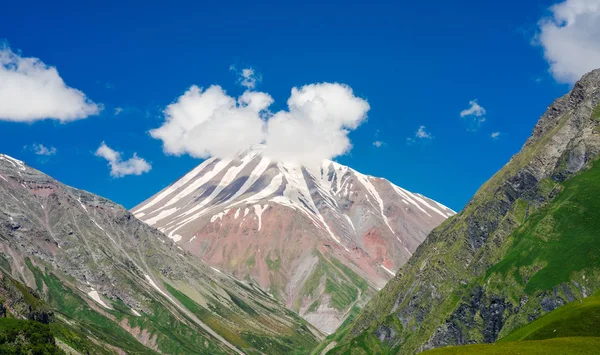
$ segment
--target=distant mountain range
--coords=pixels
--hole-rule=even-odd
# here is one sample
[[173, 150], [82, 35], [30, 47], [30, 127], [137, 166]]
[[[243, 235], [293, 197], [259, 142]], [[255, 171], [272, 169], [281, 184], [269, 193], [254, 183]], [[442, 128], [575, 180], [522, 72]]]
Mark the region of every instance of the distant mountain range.
[[185, 251], [198, 256], [211, 266], [241, 279], [251, 280], [324, 332], [331, 333], [345, 320], [349, 313], [354, 313], [395, 274], [396, 270], [405, 263], [430, 231], [456, 212], [419, 194], [414, 194], [383, 179], [365, 175], [333, 161], [325, 161], [318, 167], [309, 167], [273, 161], [262, 154], [262, 147], [257, 147], [233, 159], [208, 159], [184, 176], [132, 210], [136, 217], [163, 232]]

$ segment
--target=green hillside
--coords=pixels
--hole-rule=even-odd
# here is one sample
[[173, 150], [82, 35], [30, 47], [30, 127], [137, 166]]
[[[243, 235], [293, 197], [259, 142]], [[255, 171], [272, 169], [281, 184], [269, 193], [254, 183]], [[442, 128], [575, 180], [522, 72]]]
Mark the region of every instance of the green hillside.
[[[463, 211], [436, 228], [399, 272], [358, 315], [320, 345], [320, 349], [328, 347], [330, 354], [416, 353], [423, 350], [451, 345], [493, 343], [505, 337], [504, 342], [491, 345], [489, 349], [518, 346], [508, 342], [525, 338], [508, 337], [512, 332], [562, 306], [589, 296], [600, 289], [600, 166], [597, 160], [600, 149], [600, 123], [597, 118], [600, 101], [600, 69], [583, 77], [574, 87], [572, 92], [555, 101], [537, 123], [532, 135], [518, 154], [487, 182], [479, 190]], [[588, 336], [582, 330], [572, 327], [562, 338]], [[557, 339], [552, 346], [570, 341]], [[474, 346], [475, 352], [485, 348]]]
[[597, 354], [600, 347], [600, 296], [594, 296], [578, 301], [572, 302], [549, 313], [515, 331], [504, 338], [493, 344], [484, 344], [441, 348], [428, 351], [423, 353], [429, 355], [478, 354], [561, 354], [570, 355]]

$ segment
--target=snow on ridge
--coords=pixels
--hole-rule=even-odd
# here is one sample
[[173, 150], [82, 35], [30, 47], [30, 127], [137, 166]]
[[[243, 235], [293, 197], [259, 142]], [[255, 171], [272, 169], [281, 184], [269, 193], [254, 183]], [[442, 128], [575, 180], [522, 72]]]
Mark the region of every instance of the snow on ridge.
[[[415, 198], [418, 201], [427, 207], [440, 215], [445, 218], [447, 218], [447, 215], [442, 212], [438, 209], [432, 206], [423, 199], [420, 195], [416, 194], [412, 194]], [[411, 193], [409, 192], [405, 190], [406, 192]]]
[[424, 209], [406, 193], [407, 191], [395, 185], [388, 181], [396, 193], [402, 197], [404, 202], [408, 201], [411, 204], [415, 206], [424, 213], [430, 217], [433, 217]]
[[206, 160], [196, 167], [189, 172], [181, 178], [154, 197], [153, 199], [139, 209], [134, 212], [133, 214], [137, 216], [138, 213], [151, 207], [182, 187], [199, 174], [204, 168], [212, 163], [216, 158], [211, 158]]
[[229, 197], [228, 201], [234, 201], [238, 197], [245, 193], [262, 175], [266, 170], [271, 163], [270, 159], [266, 157], [261, 157], [261, 159], [257, 165], [254, 169], [250, 174], [247, 179], [237, 192], [230, 198]]
[[1, 177], [4, 181], [8, 182], [8, 181], [4, 176], [0, 174], [0, 179]]
[[381, 215], [385, 223], [393, 234], [395, 235], [394, 231], [390, 225], [387, 217], [384, 213], [384, 204], [383, 200], [377, 191], [375, 187], [369, 180], [371, 176], [366, 176], [356, 171], [353, 171], [358, 180], [364, 185], [367, 190], [379, 204], [380, 210]]
[[175, 204], [183, 198], [195, 192], [198, 188], [202, 186], [212, 179], [226, 167], [231, 163], [231, 159], [222, 159], [217, 162], [214, 166], [212, 170], [207, 172], [202, 176], [194, 180], [184, 188], [175, 196], [168, 201], [162, 208]]
[[[144, 221], [146, 224], [153, 225], [157, 223], [159, 221], [171, 215], [180, 209], [175, 207], [173, 208], [161, 211], [153, 217], [149, 218]], [[137, 218], [142, 217], [137, 215], [136, 215]]]
[[26, 164], [22, 161], [14, 158], [10, 156], [4, 154], [0, 154], [0, 160], [2, 160], [6, 161], [10, 163], [15, 167], [23, 171], [26, 170], [25, 165]]

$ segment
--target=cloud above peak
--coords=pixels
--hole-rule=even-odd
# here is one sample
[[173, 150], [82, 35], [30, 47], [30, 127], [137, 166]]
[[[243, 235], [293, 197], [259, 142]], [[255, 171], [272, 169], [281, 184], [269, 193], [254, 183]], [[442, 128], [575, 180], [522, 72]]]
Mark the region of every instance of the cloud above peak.
[[0, 120], [19, 122], [31, 122], [46, 119], [54, 119], [64, 122], [85, 118], [89, 116], [98, 114], [102, 107], [89, 100], [83, 92], [66, 85], [56, 68], [48, 66], [37, 58], [27, 58], [15, 53], [9, 48], [0, 46]]
[[212, 86], [204, 90], [195, 85], [164, 110], [165, 120], [161, 127], [150, 131], [151, 136], [162, 141], [164, 153], [176, 155], [187, 154], [197, 158], [218, 157], [230, 157], [259, 144], [265, 144], [264, 154], [276, 160], [304, 164], [318, 164], [324, 159], [332, 159], [349, 151], [352, 146], [347, 134], [359, 126], [366, 118], [370, 105], [363, 99], [356, 97], [348, 85], [333, 83], [320, 83], [293, 88], [287, 101], [288, 109], [276, 112], [272, 112], [268, 109], [275, 100], [267, 93], [248, 90], [236, 99], [230, 96], [219, 86]]
[[573, 84], [586, 73], [600, 66], [600, 0], [566, 0], [550, 7], [548, 16], [541, 19], [538, 24], [538, 31], [535, 42], [543, 48], [545, 58], [550, 66], [549, 71], [558, 82]]

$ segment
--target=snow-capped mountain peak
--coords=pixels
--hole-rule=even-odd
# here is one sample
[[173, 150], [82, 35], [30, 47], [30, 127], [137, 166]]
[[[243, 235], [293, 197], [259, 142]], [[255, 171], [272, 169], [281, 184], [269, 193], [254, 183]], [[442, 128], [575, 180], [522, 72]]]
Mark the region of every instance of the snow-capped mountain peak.
[[[260, 149], [253, 149], [233, 159], [208, 159], [184, 176], [132, 210], [135, 216], [162, 231], [183, 248], [202, 257], [209, 264], [221, 270], [229, 271], [241, 278], [250, 277], [256, 280], [267, 290], [278, 295], [292, 308], [305, 301], [299, 300], [298, 288], [312, 272], [309, 260], [317, 254], [335, 258], [365, 279], [373, 288], [380, 288], [411, 255], [431, 230], [456, 212], [421, 195], [412, 193], [385, 180], [362, 174], [348, 167], [329, 160], [323, 161], [320, 167], [310, 167], [274, 161], [262, 154]], [[322, 324], [315, 324], [325, 331], [338, 322], [328, 319]], [[277, 271], [272, 265], [278, 259]], [[304, 316], [310, 320], [310, 314], [305, 312]]]

